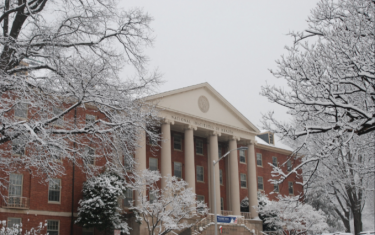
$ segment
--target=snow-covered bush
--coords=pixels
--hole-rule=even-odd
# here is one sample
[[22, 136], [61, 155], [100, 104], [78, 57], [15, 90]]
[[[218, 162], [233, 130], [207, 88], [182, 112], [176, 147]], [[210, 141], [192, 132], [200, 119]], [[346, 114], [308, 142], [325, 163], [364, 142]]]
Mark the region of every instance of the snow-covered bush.
[[40, 235], [44, 234], [40, 231], [44, 230], [47, 225], [46, 223], [44, 224], [41, 222], [36, 228], [32, 228], [28, 231], [26, 230], [23, 234], [22, 231], [22, 224], [18, 225], [18, 224], [10, 228], [8, 227], [6, 227], [6, 221], [4, 220], [2, 221], [0, 221], [0, 235], [22, 235], [20, 234], [29, 235]]
[[292, 235], [301, 234], [316, 234], [321, 233], [327, 230], [328, 226], [324, 212], [315, 210], [312, 206], [299, 202], [296, 197], [287, 197], [279, 196], [277, 201], [271, 201], [267, 199], [265, 195], [263, 195], [263, 204], [258, 207], [259, 216], [260, 215], [264, 216], [264, 223], [271, 227], [277, 229], [281, 233]]
[[[202, 215], [207, 213], [207, 206], [204, 202], [196, 200], [196, 195], [188, 186], [187, 182], [173, 176], [170, 176], [162, 178], [158, 171], [150, 171], [146, 169], [138, 177], [134, 178], [133, 188], [138, 196], [138, 201], [135, 202], [136, 205], [131, 208], [136, 214], [138, 221], [146, 224], [150, 235], [163, 235], [175, 230], [182, 230], [191, 227], [194, 223], [188, 220], [197, 215]], [[166, 180], [166, 185], [163, 189], [159, 189], [156, 183], [160, 180]]]
[[83, 199], [79, 201], [78, 219], [74, 222], [84, 227], [89, 228], [93, 227], [100, 230], [115, 229], [119, 229], [128, 234], [129, 229], [127, 223], [121, 220], [120, 208], [118, 206], [118, 198], [123, 196], [126, 189], [124, 185], [124, 180], [116, 174], [109, 172], [102, 173], [103, 174], [90, 178], [84, 183], [83, 190]]

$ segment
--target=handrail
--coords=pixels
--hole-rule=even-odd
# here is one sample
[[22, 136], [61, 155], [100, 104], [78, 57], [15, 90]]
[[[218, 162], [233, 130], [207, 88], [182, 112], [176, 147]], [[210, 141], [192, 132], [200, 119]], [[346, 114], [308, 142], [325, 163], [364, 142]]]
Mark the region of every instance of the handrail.
[[4, 197], [4, 199], [2, 205], [3, 208], [7, 208], [22, 209], [28, 209], [29, 207], [29, 200], [27, 197], [13, 196], [7, 196], [9, 197]]

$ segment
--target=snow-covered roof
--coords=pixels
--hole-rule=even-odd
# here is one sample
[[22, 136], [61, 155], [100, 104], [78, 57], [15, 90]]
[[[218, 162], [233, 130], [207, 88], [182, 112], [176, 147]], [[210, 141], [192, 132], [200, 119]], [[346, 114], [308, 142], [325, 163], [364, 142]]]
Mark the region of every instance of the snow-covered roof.
[[258, 137], [256, 137], [256, 140], [258, 144], [264, 145], [266, 146], [275, 148], [288, 151], [292, 151], [294, 150], [290, 147], [280, 142], [280, 140], [275, 136], [274, 135], [275, 141], [275, 145], [267, 143], [267, 142]]

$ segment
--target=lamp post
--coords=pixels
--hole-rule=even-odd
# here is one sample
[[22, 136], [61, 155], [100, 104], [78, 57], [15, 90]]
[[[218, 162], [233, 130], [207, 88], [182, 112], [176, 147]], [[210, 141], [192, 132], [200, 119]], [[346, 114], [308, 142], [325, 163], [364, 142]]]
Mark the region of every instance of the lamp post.
[[215, 174], [215, 166], [217, 163], [228, 155], [229, 155], [230, 152], [238, 150], [246, 150], [249, 148], [247, 147], [241, 147], [239, 148], [230, 150], [221, 157], [216, 161], [213, 161], [212, 175], [213, 179], [213, 188], [214, 204], [213, 203], [214, 211], [215, 229], [215, 235], [217, 235], [217, 221], [216, 204], [216, 191], [215, 187], [216, 183]]

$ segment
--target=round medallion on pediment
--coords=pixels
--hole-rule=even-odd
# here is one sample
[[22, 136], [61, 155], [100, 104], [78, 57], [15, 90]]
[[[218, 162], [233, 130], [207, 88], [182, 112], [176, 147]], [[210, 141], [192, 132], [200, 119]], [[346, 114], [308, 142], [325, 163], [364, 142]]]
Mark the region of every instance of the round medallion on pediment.
[[208, 99], [204, 96], [200, 96], [198, 100], [198, 104], [201, 111], [205, 113], [209, 110], [209, 103]]

